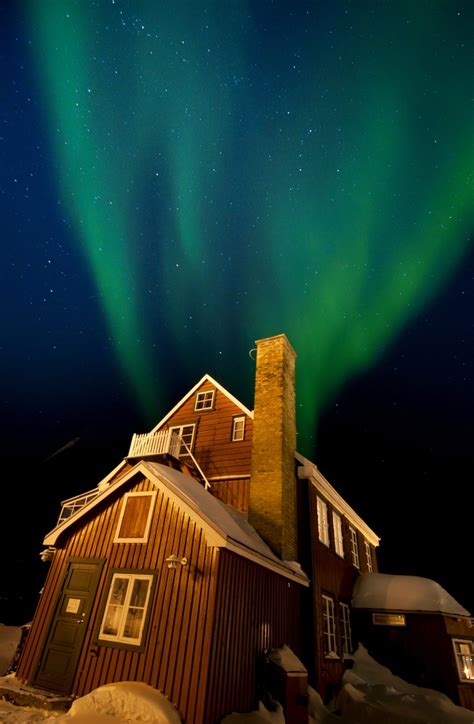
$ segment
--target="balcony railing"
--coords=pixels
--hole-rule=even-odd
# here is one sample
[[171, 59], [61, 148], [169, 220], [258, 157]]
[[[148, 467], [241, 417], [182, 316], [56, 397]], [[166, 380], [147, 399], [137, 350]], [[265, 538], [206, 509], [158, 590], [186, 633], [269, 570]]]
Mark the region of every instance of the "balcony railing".
[[179, 435], [170, 429], [166, 429], [155, 433], [134, 434], [131, 443], [128, 458], [144, 457], [148, 456], [170, 454], [178, 459], [181, 445], [181, 439]]
[[58, 526], [98, 496], [100, 492], [98, 487], [94, 489], [75, 497], [62, 501], [62, 506], [59, 518], [57, 524]]

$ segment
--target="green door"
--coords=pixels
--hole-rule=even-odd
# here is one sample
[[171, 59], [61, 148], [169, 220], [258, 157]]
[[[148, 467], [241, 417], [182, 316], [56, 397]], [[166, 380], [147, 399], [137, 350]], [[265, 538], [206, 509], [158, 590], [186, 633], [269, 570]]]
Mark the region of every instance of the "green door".
[[92, 559], [70, 560], [57, 603], [34, 683], [39, 687], [65, 694], [70, 692], [89, 619], [102, 565], [102, 561]]

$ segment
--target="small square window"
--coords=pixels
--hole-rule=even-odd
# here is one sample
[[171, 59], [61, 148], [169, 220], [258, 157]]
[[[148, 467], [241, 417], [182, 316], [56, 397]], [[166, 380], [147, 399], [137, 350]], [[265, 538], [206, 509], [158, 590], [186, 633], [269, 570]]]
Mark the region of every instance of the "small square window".
[[136, 646], [141, 644], [153, 577], [152, 575], [139, 575], [123, 573], [115, 573], [112, 578], [107, 601], [99, 633], [99, 639], [108, 641]]
[[202, 391], [197, 393], [195, 402], [195, 406], [194, 410], [199, 411], [212, 410], [214, 405], [215, 390], [214, 389], [210, 390]]
[[232, 441], [240, 441], [244, 440], [245, 434], [245, 420], [246, 422], [245, 416], [233, 417], [232, 432]]

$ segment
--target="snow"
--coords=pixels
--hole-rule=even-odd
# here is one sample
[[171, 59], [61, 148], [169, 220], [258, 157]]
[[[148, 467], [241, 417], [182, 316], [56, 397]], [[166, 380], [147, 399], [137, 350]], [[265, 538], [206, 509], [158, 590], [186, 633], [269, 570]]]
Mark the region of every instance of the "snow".
[[9, 665], [13, 658], [21, 637], [21, 627], [7, 626], [3, 624], [0, 624], [0, 676], [6, 674]]
[[286, 672], [291, 672], [306, 673], [307, 670], [291, 649], [286, 644], [282, 647], [271, 651], [269, 657], [271, 661], [280, 667]]
[[235, 713], [229, 715], [222, 719], [221, 724], [285, 724], [285, 720], [282, 707], [278, 702], [275, 702], [276, 710], [274, 711], [269, 711], [262, 702], [259, 702], [259, 710], [248, 713], [241, 714]]
[[344, 673], [341, 687], [334, 701], [326, 709], [315, 691], [310, 692], [310, 724], [473, 724], [473, 712], [453, 704], [450, 699], [443, 694], [432, 690], [415, 686], [392, 674], [390, 670], [375, 661], [361, 644], [353, 655], [354, 667]]
[[390, 610], [436, 612], [459, 616], [470, 616], [470, 612], [465, 609], [444, 589], [437, 583], [429, 579], [413, 576], [394, 575], [375, 573], [365, 573], [358, 577], [353, 590], [352, 604], [354, 608], [360, 608]]

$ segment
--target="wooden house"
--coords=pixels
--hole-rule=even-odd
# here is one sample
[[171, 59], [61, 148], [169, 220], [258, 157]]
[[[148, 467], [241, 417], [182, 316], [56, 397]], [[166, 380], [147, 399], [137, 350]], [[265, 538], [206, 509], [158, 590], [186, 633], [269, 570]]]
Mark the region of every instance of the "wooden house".
[[162, 690], [178, 708], [184, 722], [213, 724], [232, 711], [245, 711], [254, 707], [264, 682], [263, 664], [267, 650], [287, 644], [308, 668], [310, 682], [326, 697], [339, 679], [351, 647], [350, 600], [353, 581], [360, 571], [377, 570], [375, 550], [379, 539], [311, 463], [296, 452], [295, 394], [294, 387], [295, 354], [284, 334], [257, 341], [255, 407], [251, 412], [209, 375], [205, 375], [148, 434], [133, 436], [128, 456], [93, 490], [64, 502], [58, 524], [44, 539], [52, 564], [16, 674], [22, 682], [78, 697], [107, 682], [126, 680], [142, 681]]
[[420, 577], [380, 574], [359, 576], [355, 584], [353, 594], [353, 613], [354, 627], [357, 637], [367, 648], [370, 654], [394, 673], [414, 684], [443, 692], [455, 703], [468, 709], [474, 710], [474, 620], [467, 611], [434, 581]]

